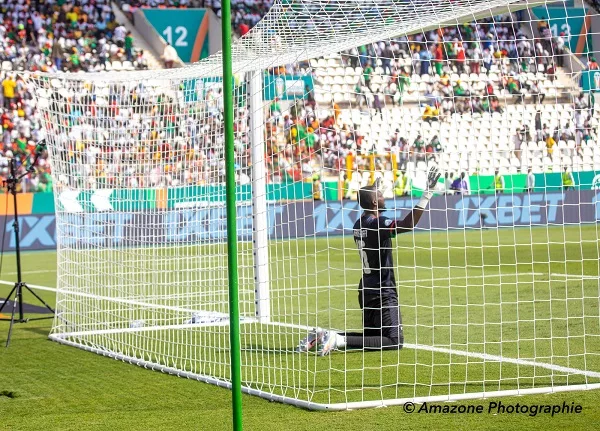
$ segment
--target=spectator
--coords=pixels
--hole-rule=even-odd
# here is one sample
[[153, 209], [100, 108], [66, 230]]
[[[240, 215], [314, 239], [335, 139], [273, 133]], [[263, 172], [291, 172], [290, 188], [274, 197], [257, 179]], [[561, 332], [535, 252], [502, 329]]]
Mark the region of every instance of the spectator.
[[168, 43], [166, 43], [166, 45], [164, 49], [162, 57], [164, 61], [165, 65], [167, 69], [173, 68], [174, 64], [174, 63], [178, 57], [178, 55], [175, 49]]
[[525, 134], [523, 129], [517, 131], [517, 133], [514, 137], [514, 155], [520, 162], [521, 158], [521, 150], [522, 144], [525, 138]]
[[143, 50], [139, 50], [136, 55], [134, 62], [135, 65], [138, 70], [143, 70], [148, 69], [148, 62], [144, 55], [144, 51]]
[[404, 95], [408, 90], [409, 87], [410, 89], [411, 82], [410, 77], [407, 71], [403, 71], [399, 77], [398, 78], [398, 85], [399, 101], [400, 105], [402, 103], [402, 99]]
[[368, 103], [367, 100], [366, 96], [363, 91], [362, 86], [358, 83], [357, 83], [354, 89], [355, 99], [356, 103], [360, 109], [364, 104]]
[[419, 51], [418, 49], [413, 51], [412, 58], [412, 73], [416, 75], [421, 73], [421, 56]]
[[519, 83], [512, 76], [508, 78], [507, 88], [509, 93], [515, 96], [515, 104], [519, 104], [523, 102], [523, 94], [520, 88], [519, 87]]
[[342, 189], [342, 199], [346, 200], [351, 199], [352, 194], [351, 183], [350, 179], [349, 179], [347, 174], [343, 174]]
[[585, 96], [585, 93], [581, 92], [580, 92], [578, 96], [577, 96], [574, 101], [574, 106], [575, 112], [579, 111], [584, 110], [588, 107], [588, 103]]
[[500, 174], [499, 169], [495, 169], [494, 180], [494, 184], [495, 192], [496, 194], [503, 193], [504, 193], [505, 187], [505, 182], [504, 177]]
[[413, 158], [415, 158], [418, 160], [423, 160], [424, 149], [425, 143], [420, 133], [418, 135], [413, 143]]
[[466, 72], [465, 61], [466, 63], [466, 55], [464, 47], [462, 42], [458, 42], [456, 45], [455, 52], [455, 56], [456, 60], [455, 60], [458, 73], [461, 74]]
[[565, 43], [564, 37], [566, 33], [561, 32], [559, 36], [555, 38], [554, 55], [555, 59], [556, 57], [557, 67], [563, 67], [564, 63], [564, 57], [566, 56]]
[[366, 87], [370, 89], [372, 92], [371, 86], [371, 82], [374, 71], [373, 67], [372, 67], [370, 62], [367, 62], [365, 67], [363, 71], [363, 79]]
[[555, 67], [553, 63], [550, 63], [550, 65], [546, 70], [546, 75], [548, 80], [553, 81], [556, 79], [556, 71]]
[[492, 66], [493, 57], [489, 49], [484, 49], [482, 56], [482, 60], [485, 68], [488, 73], [492, 70]]
[[429, 74], [430, 62], [432, 58], [432, 54], [430, 50], [425, 47], [424, 49], [420, 51], [420, 58], [421, 62], [420, 67], [421, 65], [420, 74], [421, 76]]
[[530, 92], [532, 95], [532, 99], [534, 104], [541, 103], [539, 104], [543, 103], [543, 102], [545, 98], [545, 94], [541, 87], [539, 83], [539, 81], [535, 80], [537, 81], [534, 81], [530, 88]]
[[438, 137], [438, 135], [434, 135], [429, 144], [432, 148], [435, 153], [441, 153], [443, 150], [443, 148], [441, 143]]
[[443, 44], [439, 43], [438, 43], [435, 48], [435, 61], [434, 63], [437, 76], [441, 76], [443, 72], [443, 62], [444, 58], [443, 51]]
[[504, 111], [500, 102], [498, 98], [499, 97], [493, 96], [491, 97], [490, 98], [490, 104], [492, 112], [496, 112], [500, 114], [502, 114]]
[[459, 177], [456, 178], [453, 182], [451, 188], [456, 194], [460, 194], [465, 195], [469, 194], [469, 187], [466, 178], [466, 173], [462, 172]]
[[57, 41], [55, 40], [52, 45], [51, 56], [52, 60], [53, 60], [57, 70], [61, 71], [62, 69], [62, 64], [64, 56], [64, 50], [62, 46], [61, 41]]
[[545, 139], [542, 126], [541, 111], [537, 109], [536, 114], [534, 120], [534, 126], [535, 128], [537, 141], [541, 141], [545, 140]]
[[562, 183], [564, 191], [573, 190], [574, 190], [575, 186], [575, 181], [572, 172], [569, 171], [567, 166], [565, 166], [563, 171], [562, 178]]
[[376, 113], [378, 113], [381, 117], [383, 120], [382, 103], [381, 101], [384, 96], [378, 91], [376, 91], [373, 96], [374, 97], [373, 102], [373, 107]]
[[452, 179], [453, 175], [449, 172], [445, 172], [444, 177], [444, 193], [447, 194], [451, 194], [455, 192], [452, 188]]
[[473, 42], [469, 44], [469, 48], [467, 51], [467, 56], [470, 60], [470, 67], [471, 73], [480, 74], [481, 51], [479, 47], [479, 42]]
[[552, 133], [549, 133], [546, 138], [545, 142], [546, 142], [547, 153], [551, 160], [553, 160], [553, 155], [554, 147], [556, 144], [556, 142]]
[[132, 32], [128, 31], [125, 37], [124, 42], [124, 47], [127, 60], [128, 61], [133, 61], [133, 54], [134, 42]]
[[433, 121], [438, 121], [439, 119], [439, 110], [433, 106], [427, 105], [426, 106], [422, 117], [423, 121], [430, 123]]
[[531, 194], [534, 190], [535, 186], [535, 176], [532, 171], [531, 167], [528, 168], [527, 180], [526, 191]]
[[544, 30], [548, 28], [548, 23], [545, 16], [542, 16], [538, 22], [537, 26], [538, 30], [538, 31], [541, 35], [544, 31]]
[[459, 97], [468, 96], [467, 90], [462, 86], [462, 82], [459, 78], [459, 80], [457, 80], [455, 85], [453, 88], [453, 92], [455, 97]]
[[124, 25], [120, 24], [114, 29], [113, 38], [116, 44], [119, 48], [123, 48], [125, 44], [125, 39], [128, 33], [127, 29]]
[[2, 82], [4, 101], [4, 106], [6, 110], [13, 104], [15, 97], [15, 89], [17, 88], [17, 84], [15, 80], [13, 75], [7, 75]]
[[243, 22], [238, 26], [238, 29], [239, 35], [243, 37], [245, 35], [250, 31], [250, 27], [247, 23]]
[[472, 100], [472, 112], [481, 114], [484, 112], [484, 108], [482, 103], [479, 97], [475, 96]]
[[491, 106], [490, 102], [489, 97], [485, 97], [481, 102], [481, 106], [484, 112], [492, 112], [491, 110]]
[[396, 177], [393, 185], [394, 195], [397, 197], [401, 197], [407, 195], [408, 182], [408, 178], [403, 171], [396, 171]]

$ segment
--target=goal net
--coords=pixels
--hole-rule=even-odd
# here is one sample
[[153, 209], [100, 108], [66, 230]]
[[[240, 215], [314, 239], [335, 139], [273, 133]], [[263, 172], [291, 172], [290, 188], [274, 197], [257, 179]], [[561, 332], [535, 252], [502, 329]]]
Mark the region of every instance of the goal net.
[[[234, 94], [237, 214], [243, 391], [270, 399], [316, 409], [343, 409], [399, 404], [409, 401], [444, 400], [600, 388], [599, 214], [600, 156], [595, 91], [600, 88], [600, 72], [593, 53], [600, 24], [595, 8], [580, 4], [505, 1], [279, 0], [254, 30], [233, 44], [234, 87], [222, 88], [220, 54], [181, 69], [127, 73], [28, 75], [26, 79], [45, 127], [55, 186], [58, 254], [57, 313], [51, 335], [53, 340], [154, 369], [229, 387], [230, 377], [223, 118], [223, 92]], [[358, 191], [378, 179], [385, 201], [384, 218], [402, 221], [421, 200], [432, 165], [443, 174], [417, 227], [374, 248], [376, 253], [394, 259], [374, 264], [357, 249], [354, 226], [362, 212], [356, 199]], [[388, 276], [385, 292], [397, 291], [399, 308], [393, 308], [396, 344], [369, 345], [374, 337], [391, 338], [380, 308], [367, 304], [358, 282], [374, 270]], [[297, 351], [300, 342], [315, 329], [337, 334], [331, 353], [322, 357], [324, 338], [318, 340], [316, 350]], [[364, 317], [375, 313], [381, 321], [375, 330]], [[352, 347], [350, 337], [365, 341], [362, 348]]]

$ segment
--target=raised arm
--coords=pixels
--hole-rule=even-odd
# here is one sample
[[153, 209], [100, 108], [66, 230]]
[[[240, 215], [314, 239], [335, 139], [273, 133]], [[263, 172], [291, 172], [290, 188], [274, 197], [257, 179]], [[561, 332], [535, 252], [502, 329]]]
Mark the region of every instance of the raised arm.
[[396, 221], [395, 225], [396, 233], [400, 234], [412, 231], [419, 221], [433, 194], [433, 191], [441, 175], [436, 167], [432, 167], [429, 172], [427, 180], [427, 190], [425, 190], [420, 200], [410, 213], [402, 220]]

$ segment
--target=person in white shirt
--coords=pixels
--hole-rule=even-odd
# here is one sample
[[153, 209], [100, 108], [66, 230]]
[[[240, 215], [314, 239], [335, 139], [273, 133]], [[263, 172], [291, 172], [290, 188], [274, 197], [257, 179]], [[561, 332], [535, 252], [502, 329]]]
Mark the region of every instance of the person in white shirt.
[[533, 192], [535, 187], [535, 177], [532, 171], [532, 167], [529, 167], [527, 177], [526, 187], [526, 191], [529, 193]]
[[444, 177], [444, 193], [447, 194], [453, 194], [455, 190], [452, 190], [452, 186], [453, 176], [450, 172], [445, 172]]
[[167, 43], [164, 49], [162, 57], [164, 61], [166, 69], [167, 68], [173, 68], [173, 65], [175, 61], [178, 57], [178, 55], [174, 47], [173, 47], [168, 43]]
[[114, 31], [113, 39], [118, 46], [121, 47], [124, 45], [125, 38], [127, 33], [127, 30], [125, 26], [121, 25], [117, 26]]
[[539, 82], [540, 81], [534, 81], [529, 90], [532, 95], [532, 100], [534, 104], [540, 103], [541, 104], [543, 103], [545, 98], [545, 94]]

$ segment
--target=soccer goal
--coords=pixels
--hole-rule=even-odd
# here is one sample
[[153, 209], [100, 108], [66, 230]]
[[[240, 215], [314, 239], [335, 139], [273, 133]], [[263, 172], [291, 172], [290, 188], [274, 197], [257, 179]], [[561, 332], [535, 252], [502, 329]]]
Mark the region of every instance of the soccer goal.
[[[50, 336], [55, 341], [149, 368], [230, 388], [230, 372], [223, 115], [223, 93], [234, 94], [238, 262], [242, 379], [244, 392], [310, 409], [335, 410], [436, 401], [600, 388], [599, 184], [600, 180], [599, 112], [593, 96], [600, 86], [593, 50], [600, 24], [596, 10], [576, 4], [500, 1], [278, 0], [261, 22], [233, 45], [234, 88], [222, 88], [220, 54], [181, 69], [142, 72], [52, 75], [31, 73], [25, 77], [45, 128], [55, 187], [58, 260], [56, 319]], [[369, 248], [355, 237], [365, 234], [357, 195], [375, 181], [384, 203], [371, 211], [382, 217], [386, 240]], [[370, 339], [388, 337], [382, 312], [360, 294], [381, 288], [398, 293], [390, 315], [397, 332], [392, 344]], [[399, 227], [417, 213], [420, 220], [413, 230]], [[366, 323], [374, 311], [381, 321], [375, 330]], [[433, 166], [442, 174], [436, 185], [427, 174]], [[387, 273], [385, 287], [371, 275]]]

